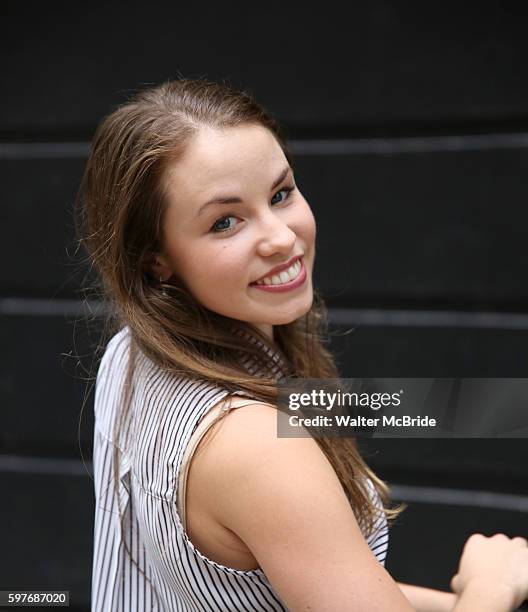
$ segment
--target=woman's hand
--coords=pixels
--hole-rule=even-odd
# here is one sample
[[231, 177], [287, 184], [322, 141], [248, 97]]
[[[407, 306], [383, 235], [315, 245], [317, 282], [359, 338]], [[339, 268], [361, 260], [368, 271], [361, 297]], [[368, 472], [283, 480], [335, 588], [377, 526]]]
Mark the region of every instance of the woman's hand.
[[457, 572], [451, 580], [451, 588], [455, 593], [460, 594], [468, 588], [477, 590], [480, 586], [484, 591], [502, 585], [506, 596], [511, 598], [511, 609], [520, 606], [524, 600], [528, 598], [528, 541], [521, 537], [510, 538], [503, 534], [498, 534], [488, 537], [478, 533], [470, 536], [464, 547]]

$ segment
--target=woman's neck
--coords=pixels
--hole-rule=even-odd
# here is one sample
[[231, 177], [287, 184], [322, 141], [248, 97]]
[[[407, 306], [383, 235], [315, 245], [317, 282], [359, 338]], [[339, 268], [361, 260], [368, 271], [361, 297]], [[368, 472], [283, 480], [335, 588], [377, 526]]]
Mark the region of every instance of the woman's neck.
[[251, 324], [260, 331], [273, 343], [275, 342], [274, 338], [273, 327], [271, 324]]

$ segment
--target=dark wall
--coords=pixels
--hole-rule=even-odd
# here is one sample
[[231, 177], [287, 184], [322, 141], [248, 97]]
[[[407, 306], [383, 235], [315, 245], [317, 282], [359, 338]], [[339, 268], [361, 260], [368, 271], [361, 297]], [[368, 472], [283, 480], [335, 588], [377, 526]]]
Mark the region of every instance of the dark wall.
[[[326, 4], [316, 12], [285, 4], [235, 6], [167, 3], [43, 3], [32, 5], [9, 2], [2, 4], [2, 95], [0, 99], [0, 183], [2, 187], [0, 258], [0, 407], [0, 484], [4, 493], [0, 511], [0, 535], [8, 553], [0, 562], [0, 589], [70, 589], [73, 609], [89, 609], [93, 497], [90, 466], [93, 391], [89, 376], [98, 327], [97, 317], [88, 330], [80, 309], [80, 285], [87, 269], [76, 250], [72, 211], [91, 136], [98, 121], [137, 88], [179, 76], [223, 79], [252, 92], [283, 123], [294, 151], [297, 182], [319, 222], [315, 281], [326, 299], [334, 332], [355, 331], [331, 339], [344, 376], [525, 377], [528, 349], [527, 223], [528, 103], [526, 9], [503, 3], [455, 4], [399, 3], [380, 0], [348, 7]], [[446, 588], [466, 537], [474, 531], [525, 534], [527, 447], [523, 440], [369, 441], [364, 450], [372, 466], [395, 487], [395, 498], [408, 500], [412, 506], [393, 530], [388, 567], [398, 579]], [[476, 489], [496, 494], [487, 505], [477, 503]], [[454, 488], [463, 495], [457, 504], [448, 491]], [[442, 504], [430, 491], [446, 495]]]

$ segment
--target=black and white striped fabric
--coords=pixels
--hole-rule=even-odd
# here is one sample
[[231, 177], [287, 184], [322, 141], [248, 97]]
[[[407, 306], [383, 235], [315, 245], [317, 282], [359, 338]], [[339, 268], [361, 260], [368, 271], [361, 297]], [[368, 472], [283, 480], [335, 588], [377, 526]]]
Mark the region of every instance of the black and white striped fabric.
[[[119, 440], [113, 438], [114, 420], [120, 409], [128, 362], [130, 331], [126, 326], [109, 341], [98, 371], [95, 395], [95, 423], [93, 457], [95, 498], [95, 514], [91, 612], [138, 611], [174, 612], [238, 611], [253, 612], [287, 610], [262, 570], [243, 571], [227, 567], [209, 559], [197, 550], [186, 534], [177, 511], [178, 476], [186, 446], [198, 422], [204, 413], [227, 395], [227, 391], [207, 382], [202, 382], [164, 371], [138, 350], [134, 369], [132, 403]], [[379, 561], [384, 565], [388, 544], [387, 521], [379, 519], [376, 531], [367, 541]], [[118, 496], [113, 475], [114, 442], [121, 449]], [[277, 377], [281, 376], [283, 360], [278, 353], [270, 355], [275, 363]], [[256, 358], [246, 356], [242, 363], [250, 372], [255, 373]], [[120, 529], [118, 498], [124, 525]], [[379, 506], [380, 501], [371, 484], [371, 490]], [[269, 351], [258, 339], [252, 338], [264, 350]]]

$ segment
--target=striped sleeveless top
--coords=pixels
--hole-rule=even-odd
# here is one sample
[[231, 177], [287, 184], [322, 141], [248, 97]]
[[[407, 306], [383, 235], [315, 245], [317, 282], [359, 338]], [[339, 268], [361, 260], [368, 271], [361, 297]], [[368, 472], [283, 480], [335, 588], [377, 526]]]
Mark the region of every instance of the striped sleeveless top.
[[[187, 535], [178, 507], [177, 498], [183, 462], [188, 444], [202, 417], [229, 393], [207, 381], [199, 381], [164, 370], [138, 350], [135, 359], [130, 408], [118, 441], [114, 441], [114, 420], [120, 410], [129, 358], [130, 330], [125, 326], [108, 343], [97, 373], [94, 404], [95, 418], [93, 457], [95, 500], [95, 512], [91, 602], [91, 612], [197, 611], [202, 612], [251, 612], [288, 610], [261, 569], [239, 570], [222, 565], [208, 558], [195, 547]], [[367, 542], [380, 563], [384, 564], [388, 545], [388, 532], [386, 520], [381, 516]], [[283, 375], [283, 362], [279, 352], [273, 353], [257, 338], [251, 336], [252, 341], [272, 358], [277, 379]], [[258, 374], [258, 362], [246, 352], [239, 361], [251, 374]], [[113, 468], [114, 443], [120, 448], [119, 485], [116, 490]], [[373, 486], [369, 481], [371, 493], [377, 505], [382, 504]]]

